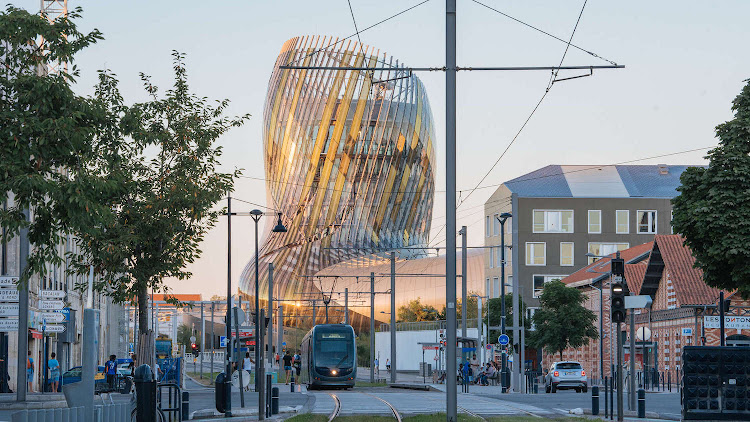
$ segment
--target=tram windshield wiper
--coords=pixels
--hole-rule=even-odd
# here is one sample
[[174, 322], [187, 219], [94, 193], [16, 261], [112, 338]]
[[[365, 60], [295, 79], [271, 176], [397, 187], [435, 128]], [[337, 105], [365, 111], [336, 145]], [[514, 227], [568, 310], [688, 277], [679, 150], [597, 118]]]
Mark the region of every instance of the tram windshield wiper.
[[337, 367], [341, 365], [349, 356], [347, 353], [335, 366]]

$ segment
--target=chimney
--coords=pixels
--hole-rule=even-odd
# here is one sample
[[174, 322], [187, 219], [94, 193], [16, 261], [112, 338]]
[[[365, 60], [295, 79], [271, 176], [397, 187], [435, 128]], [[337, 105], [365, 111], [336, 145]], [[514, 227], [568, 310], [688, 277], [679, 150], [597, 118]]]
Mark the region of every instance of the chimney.
[[668, 165], [664, 164], [658, 164], [658, 171], [660, 175], [668, 175], [669, 173], [669, 169]]

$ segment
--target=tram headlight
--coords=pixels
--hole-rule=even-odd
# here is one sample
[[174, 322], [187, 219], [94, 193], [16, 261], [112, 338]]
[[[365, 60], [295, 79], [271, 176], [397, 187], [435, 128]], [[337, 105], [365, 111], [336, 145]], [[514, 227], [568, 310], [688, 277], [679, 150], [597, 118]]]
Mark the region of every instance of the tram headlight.
[[331, 374], [335, 376], [336, 374], [337, 376], [338, 372], [336, 369], [332, 369], [331, 372]]

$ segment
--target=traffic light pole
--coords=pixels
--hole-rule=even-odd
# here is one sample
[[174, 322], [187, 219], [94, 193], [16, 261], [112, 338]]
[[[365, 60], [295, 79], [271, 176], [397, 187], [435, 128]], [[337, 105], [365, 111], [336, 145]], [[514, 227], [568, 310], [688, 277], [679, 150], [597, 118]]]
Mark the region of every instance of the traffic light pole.
[[622, 373], [623, 349], [621, 329], [621, 322], [617, 322], [617, 368], [616, 372], [617, 394], [617, 422], [623, 422], [623, 380]]

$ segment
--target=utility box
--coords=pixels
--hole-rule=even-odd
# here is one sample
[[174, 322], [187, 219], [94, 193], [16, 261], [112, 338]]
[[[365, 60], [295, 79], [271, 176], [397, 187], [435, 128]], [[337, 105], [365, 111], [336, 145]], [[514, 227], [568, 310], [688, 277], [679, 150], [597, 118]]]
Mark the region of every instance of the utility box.
[[683, 420], [750, 420], [750, 348], [725, 347], [688, 346], [683, 348], [682, 360], [683, 364], [682, 388], [681, 390], [683, 407], [682, 412]]

